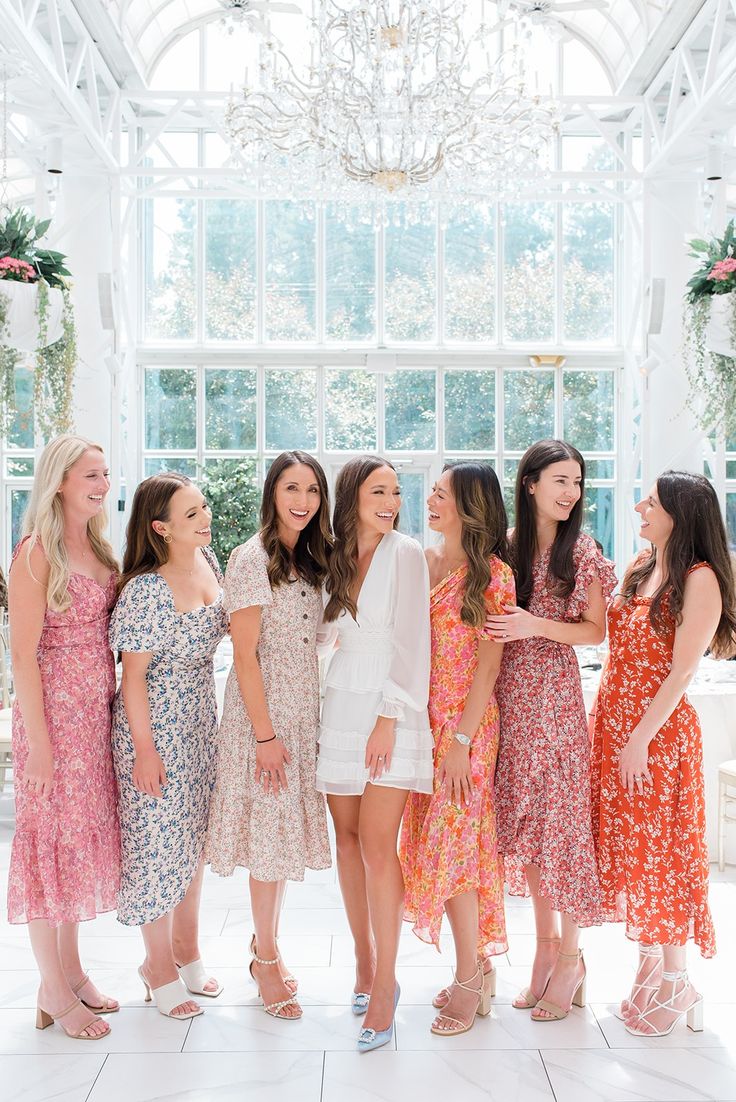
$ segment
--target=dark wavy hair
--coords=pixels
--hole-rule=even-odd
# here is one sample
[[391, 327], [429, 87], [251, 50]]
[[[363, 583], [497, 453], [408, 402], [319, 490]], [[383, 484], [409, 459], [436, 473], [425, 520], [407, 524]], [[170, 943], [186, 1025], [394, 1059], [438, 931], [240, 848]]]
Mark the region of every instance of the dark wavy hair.
[[[335, 486], [335, 502], [333, 515], [334, 547], [325, 584], [329, 596], [324, 615], [326, 622], [334, 621], [345, 608], [357, 621], [357, 605], [350, 592], [358, 572], [357, 557], [358, 500], [360, 486], [378, 468], [387, 467], [395, 472], [393, 465], [387, 460], [372, 454], [351, 458], [339, 472]], [[399, 517], [397, 512], [393, 527], [398, 528]]]
[[153, 529], [152, 521], [169, 521], [171, 497], [181, 488], [192, 484], [191, 479], [177, 472], [164, 471], [144, 479], [135, 490], [128, 524], [126, 530], [126, 542], [121, 575], [118, 584], [118, 594], [134, 578], [140, 575], [154, 572], [168, 561], [169, 556], [168, 547], [162, 536]]
[[509, 564], [509, 551], [507, 537], [508, 520], [500, 486], [494, 469], [488, 464], [470, 461], [447, 463], [442, 470], [450, 472], [452, 490], [458, 515], [462, 523], [461, 545], [467, 557], [468, 563], [460, 620], [474, 627], [482, 627], [486, 616], [485, 592], [491, 580], [491, 555]]
[[[660, 634], [667, 630], [668, 617], [673, 617], [677, 624], [681, 623], [686, 580], [689, 569], [698, 562], [708, 563], [716, 576], [721, 594], [722, 612], [710, 649], [715, 657], [731, 657], [736, 650], [736, 588], [725, 528], [716, 493], [708, 479], [701, 475], [669, 470], [658, 477], [656, 484], [660, 504], [673, 521], [673, 527], [664, 552], [663, 581], [652, 597], [649, 615], [653, 628]], [[653, 546], [650, 555], [637, 558], [627, 572], [620, 592], [624, 601], [630, 600], [644, 581], [653, 571], [657, 562], [657, 550]]]
[[[329, 493], [324, 470], [316, 459], [307, 453], [299, 450], [283, 452], [273, 460], [265, 480], [262, 494], [260, 536], [269, 560], [267, 569], [270, 585], [274, 587], [290, 580], [294, 571], [306, 582], [316, 587], [320, 587], [326, 574], [332, 547], [332, 534], [329, 517]], [[280, 478], [289, 468], [299, 464], [307, 466], [313, 471], [320, 493], [320, 507], [300, 534], [293, 550], [284, 545], [278, 536], [278, 519], [275, 500], [275, 489]]]
[[542, 471], [553, 463], [570, 460], [579, 464], [581, 473], [580, 495], [567, 520], [558, 523], [551, 551], [548, 568], [549, 587], [554, 596], [564, 599], [572, 593], [575, 582], [573, 551], [582, 527], [585, 472], [585, 463], [580, 451], [562, 440], [549, 439], [536, 442], [523, 455], [518, 468], [515, 493], [515, 524], [510, 543], [511, 560], [516, 574], [517, 604], [526, 609], [532, 596], [533, 582], [533, 564], [538, 551], [535, 506], [529, 487], [539, 481]]

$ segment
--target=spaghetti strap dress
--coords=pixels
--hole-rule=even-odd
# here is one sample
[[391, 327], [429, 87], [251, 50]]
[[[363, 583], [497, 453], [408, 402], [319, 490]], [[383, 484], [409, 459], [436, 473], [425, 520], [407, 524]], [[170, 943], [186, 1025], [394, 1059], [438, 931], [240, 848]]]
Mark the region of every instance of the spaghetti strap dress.
[[[628, 794], [620, 784], [617, 759], [630, 734], [648, 707], [671, 670], [676, 624], [665, 605], [666, 631], [658, 635], [648, 616], [652, 599], [635, 595], [627, 601], [616, 599], [608, 612], [610, 652], [597, 697], [593, 725], [592, 790], [593, 828], [605, 920], [625, 922], [627, 936], [645, 945], [684, 945], [691, 937], [705, 958], [715, 954], [715, 932], [708, 901], [708, 855], [706, 841], [701, 727], [695, 710], [685, 694], [649, 745], [649, 768], [653, 782], [641, 793]], [[697, 563], [691, 570], [710, 569], [707, 563]]]

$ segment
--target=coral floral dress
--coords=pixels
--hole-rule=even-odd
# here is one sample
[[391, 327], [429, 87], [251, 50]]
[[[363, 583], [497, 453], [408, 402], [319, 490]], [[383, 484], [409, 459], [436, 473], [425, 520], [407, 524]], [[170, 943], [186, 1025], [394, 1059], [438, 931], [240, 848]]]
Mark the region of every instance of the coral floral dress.
[[[529, 894], [524, 865], [533, 864], [540, 870], [540, 892], [552, 906], [583, 926], [601, 923], [600, 896], [590, 816], [590, 739], [577, 659], [573, 646], [536, 636], [506, 643], [496, 690], [501, 716], [501, 736], [496, 781], [499, 848], [505, 859], [505, 874], [511, 895]], [[567, 599], [554, 596], [547, 583], [550, 549], [538, 557], [533, 566], [533, 588], [527, 611], [536, 616], [568, 623], [579, 623], [588, 605], [589, 586], [598, 579], [607, 602], [617, 582], [612, 564], [602, 556], [591, 536], [580, 534], [573, 550], [575, 585]]]
[[[697, 715], [685, 694], [649, 746], [649, 768], [653, 781], [642, 794], [629, 795], [621, 786], [618, 769], [619, 753], [671, 670], [676, 624], [665, 608], [667, 630], [659, 636], [649, 618], [651, 599], [636, 595], [626, 602], [618, 598], [609, 609], [610, 656], [600, 684], [593, 721], [592, 798], [594, 833], [605, 919], [626, 922], [626, 935], [644, 944], [683, 945], [692, 936], [705, 958], [715, 954], [714, 928], [708, 904], [708, 857], [705, 836], [705, 813], [701, 731]], [[699, 563], [690, 569], [708, 568], [706, 563]]]
[[[478, 642], [485, 632], [461, 622], [461, 612], [467, 569], [465, 565], [437, 584], [430, 593], [431, 653], [429, 715], [434, 741], [434, 794], [410, 793], [402, 827], [400, 853], [405, 879], [405, 916], [421, 939], [438, 946], [445, 901], [467, 891], [479, 892], [479, 955], [503, 954], [507, 948], [504, 910], [502, 865], [497, 850], [493, 781], [499, 738], [499, 711], [493, 693], [473, 739], [470, 754], [473, 788], [470, 804], [457, 808], [436, 783], [437, 772], [453, 740], [477, 667]], [[503, 614], [504, 605], [515, 604], [515, 587], [511, 569], [494, 556], [491, 560], [492, 577], [485, 594], [488, 615]]]
[[[37, 651], [45, 716], [54, 759], [54, 782], [50, 797], [42, 797], [15, 783], [16, 827], [11, 856], [8, 889], [8, 919], [11, 924], [44, 919], [52, 926], [92, 919], [99, 913], [114, 910], [120, 875], [120, 841], [116, 802], [117, 795], [111, 748], [111, 705], [115, 688], [114, 662], [107, 637], [111, 609], [115, 601], [116, 575], [112, 572], [105, 587], [84, 574], [70, 573], [68, 588], [72, 604], [63, 614], [47, 608]], [[15, 778], [22, 776], [29, 750], [23, 714], [17, 700], [13, 706], [12, 731]], [[16, 547], [15, 560], [25, 540]]]

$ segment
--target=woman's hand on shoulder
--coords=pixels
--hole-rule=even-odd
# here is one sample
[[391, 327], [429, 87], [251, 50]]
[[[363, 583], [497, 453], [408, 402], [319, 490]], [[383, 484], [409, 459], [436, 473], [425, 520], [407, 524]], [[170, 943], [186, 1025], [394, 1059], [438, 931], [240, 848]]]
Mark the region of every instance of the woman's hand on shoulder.
[[514, 605], [504, 606], [506, 614], [498, 615], [487, 615], [484, 628], [495, 642], [503, 643], [525, 639], [541, 635], [540, 626], [542, 621], [521, 607]]
[[275, 795], [279, 795], [280, 790], [288, 787], [286, 772], [286, 766], [291, 764], [291, 759], [285, 744], [279, 737], [257, 741], [255, 776], [256, 782], [261, 785], [266, 793], [271, 792]]
[[54, 761], [51, 745], [47, 738], [41, 742], [35, 741], [30, 745], [28, 754], [22, 775], [19, 781], [19, 786], [34, 794], [44, 797], [50, 796], [53, 788]]

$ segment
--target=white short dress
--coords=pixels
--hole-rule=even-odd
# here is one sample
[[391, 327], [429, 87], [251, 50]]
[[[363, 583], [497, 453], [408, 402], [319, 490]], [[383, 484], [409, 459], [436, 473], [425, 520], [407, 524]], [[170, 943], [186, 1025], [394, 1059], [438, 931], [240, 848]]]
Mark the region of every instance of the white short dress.
[[318, 744], [317, 789], [325, 793], [339, 795], [361, 795], [370, 776], [365, 764], [365, 748], [378, 716], [396, 718], [394, 750], [390, 769], [372, 784], [431, 794], [433, 787], [433, 742], [427, 711], [430, 663], [429, 576], [423, 549], [415, 540], [394, 530], [382, 537], [358, 595], [357, 621], [344, 610], [337, 619], [338, 645], [327, 670]]

